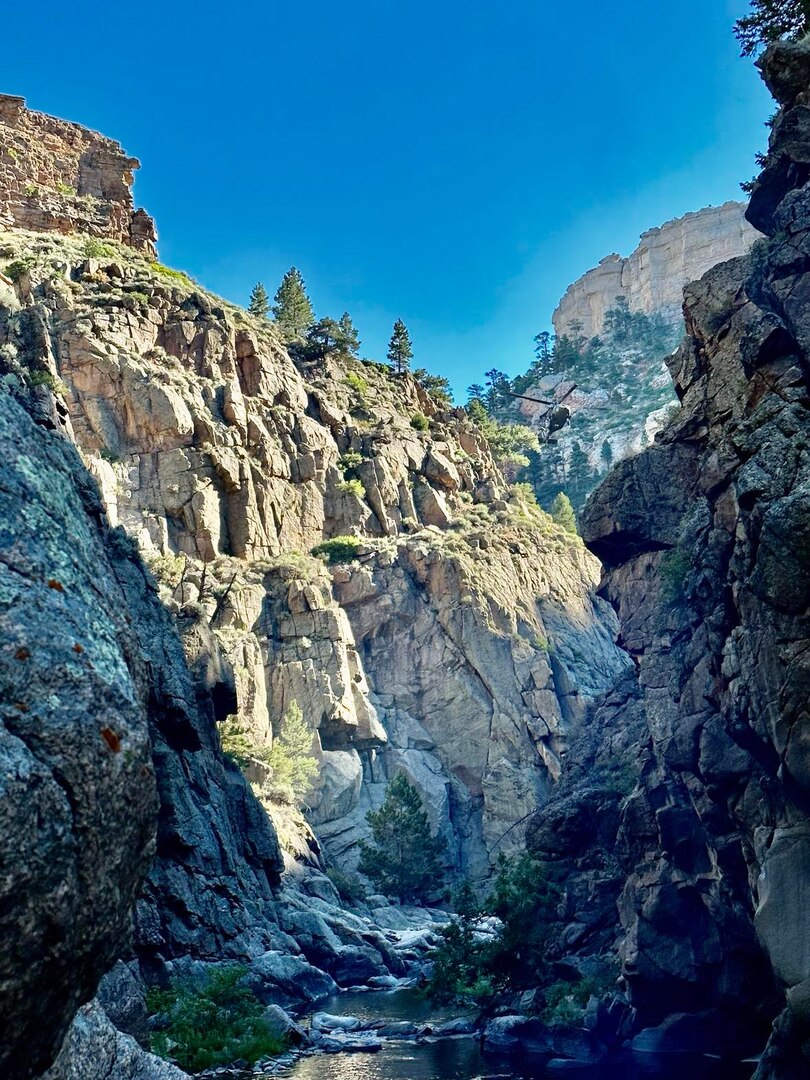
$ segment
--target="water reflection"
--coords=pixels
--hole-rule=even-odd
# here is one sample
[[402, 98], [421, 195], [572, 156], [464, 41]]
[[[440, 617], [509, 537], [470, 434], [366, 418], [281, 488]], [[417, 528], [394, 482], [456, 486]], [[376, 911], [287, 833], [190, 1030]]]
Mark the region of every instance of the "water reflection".
[[342, 1054], [309, 1058], [298, 1063], [290, 1073], [294, 1080], [550, 1080], [557, 1076], [570, 1076], [582, 1080], [687, 1080], [750, 1080], [753, 1068], [736, 1068], [728, 1064], [689, 1055], [664, 1061], [638, 1057], [608, 1066], [582, 1066], [572, 1062], [553, 1063], [548, 1067], [526, 1061], [505, 1060], [482, 1054], [475, 1039], [437, 1041], [431, 1044], [387, 1043], [378, 1054]]

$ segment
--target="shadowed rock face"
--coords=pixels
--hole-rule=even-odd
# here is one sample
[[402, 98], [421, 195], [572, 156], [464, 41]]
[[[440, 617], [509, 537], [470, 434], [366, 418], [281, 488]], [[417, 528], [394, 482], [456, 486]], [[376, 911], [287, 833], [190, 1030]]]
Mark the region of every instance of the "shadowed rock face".
[[619, 613], [622, 642], [636, 661], [647, 712], [650, 754], [624, 820], [640, 860], [625, 884], [620, 903], [624, 966], [634, 1003], [654, 1020], [667, 1003], [695, 1011], [711, 1006], [759, 1022], [774, 1014], [786, 993], [787, 1005], [758, 1076], [804, 1076], [809, 1064], [800, 1049], [810, 1033], [810, 748], [808, 744], [810, 666], [810, 184], [810, 49], [804, 44], [778, 44], [760, 62], [766, 82], [783, 105], [774, 124], [766, 167], [752, 194], [749, 220], [766, 235], [749, 257], [720, 265], [684, 292], [688, 337], [670, 363], [682, 409], [651, 449], [617, 466], [587, 505], [582, 522], [586, 542], [606, 563], [604, 591]]
[[150, 689], [145, 663], [132, 628], [120, 579], [133, 570], [126, 552], [119, 550], [101, 525], [101, 504], [94, 484], [71, 444], [38, 426], [5, 394], [0, 397], [0, 822], [0, 1072], [7, 1077], [27, 1077], [41, 1070], [53, 1057], [78, 1005], [89, 997], [126, 940], [132, 906], [153, 849], [156, 796], [147, 725]]

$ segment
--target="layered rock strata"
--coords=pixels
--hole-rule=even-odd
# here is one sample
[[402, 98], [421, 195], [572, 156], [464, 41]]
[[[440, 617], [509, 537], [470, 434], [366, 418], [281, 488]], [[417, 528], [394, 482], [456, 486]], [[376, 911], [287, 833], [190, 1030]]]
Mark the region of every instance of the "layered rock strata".
[[140, 167], [137, 160], [126, 155], [118, 143], [76, 124], [27, 109], [23, 98], [0, 94], [0, 236], [3, 228], [17, 228], [73, 234], [120, 241], [155, 258], [156, 231], [153, 220], [141, 209], [135, 209], [132, 193], [133, 171]]

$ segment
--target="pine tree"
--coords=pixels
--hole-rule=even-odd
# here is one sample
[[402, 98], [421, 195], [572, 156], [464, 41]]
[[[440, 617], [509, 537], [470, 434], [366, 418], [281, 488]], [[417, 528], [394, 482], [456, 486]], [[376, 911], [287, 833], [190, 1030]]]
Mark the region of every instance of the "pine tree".
[[270, 306], [268, 295], [262, 282], [257, 282], [254, 286], [251, 292], [248, 310], [252, 315], [262, 318], [267, 318]]
[[551, 515], [554, 521], [568, 532], [576, 534], [577, 528], [576, 517], [570, 500], [566, 494], [561, 491], [555, 497], [552, 503], [551, 510]]
[[475, 383], [467, 387], [468, 402], [476, 400], [482, 403], [485, 395], [484, 385]]
[[303, 277], [296, 268], [292, 267], [284, 276], [274, 298], [274, 303], [272, 308], [273, 316], [286, 339], [291, 341], [302, 338], [314, 320], [313, 310], [307, 294]]
[[612, 448], [608, 439], [605, 439], [600, 450], [600, 456], [605, 465], [606, 469], [609, 469], [613, 461], [613, 453]]
[[438, 404], [443, 405], [449, 404], [452, 400], [452, 389], [449, 381], [446, 377], [433, 375], [424, 368], [418, 368], [412, 372], [414, 379]]
[[306, 341], [313, 355], [321, 358], [338, 349], [342, 334], [341, 326], [337, 321], [329, 317], [324, 317], [311, 324], [306, 332]]
[[569, 460], [569, 488], [574, 504], [578, 507], [584, 503], [592, 477], [592, 472], [588, 455], [583, 449], [579, 441], [572, 442]]
[[358, 333], [348, 312], [344, 312], [338, 323], [338, 337], [337, 346], [339, 350], [351, 356], [357, 356], [359, 349], [361, 343], [359, 339]]
[[402, 319], [397, 319], [394, 325], [392, 335], [388, 346], [387, 359], [398, 374], [403, 374], [408, 370], [413, 356], [411, 340], [407, 329]]
[[318, 771], [318, 764], [313, 754], [313, 734], [306, 722], [299, 705], [293, 701], [285, 712], [279, 734], [274, 740], [266, 760], [272, 771], [270, 786], [273, 794], [292, 797], [291, 801], [300, 802], [308, 792]]
[[360, 872], [370, 878], [383, 893], [395, 895], [402, 900], [422, 899], [435, 890], [443, 876], [441, 860], [445, 845], [441, 839], [432, 837], [427, 816], [420, 795], [403, 774], [399, 772], [388, 785], [383, 805], [379, 810], [369, 812], [366, 819], [371, 827], [373, 843], [360, 842]]
[[810, 31], [810, 0], [752, 0], [750, 14], [738, 20], [735, 24], [734, 30], [740, 44], [743, 56], [752, 55], [772, 42], [784, 38], [798, 39]]

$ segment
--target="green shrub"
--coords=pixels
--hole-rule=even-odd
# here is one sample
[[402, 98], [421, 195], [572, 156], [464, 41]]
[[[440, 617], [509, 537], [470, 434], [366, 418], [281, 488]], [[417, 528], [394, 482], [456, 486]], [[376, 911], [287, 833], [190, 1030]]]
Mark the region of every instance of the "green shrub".
[[581, 1023], [590, 997], [606, 997], [615, 987], [614, 973], [606, 972], [601, 976], [590, 976], [581, 978], [577, 981], [561, 980], [556, 981], [544, 989], [543, 994], [546, 1003], [540, 1015], [544, 1023], [550, 1025], [569, 1025]]
[[416, 413], [411, 419], [410, 423], [412, 428], [421, 432], [427, 431], [429, 427], [429, 420], [421, 413]]
[[24, 190], [27, 197], [31, 198], [36, 196], [39, 194], [39, 190], [38, 185], [32, 182], [28, 182], [25, 186]]
[[34, 260], [29, 257], [14, 260], [5, 267], [5, 274], [12, 282], [17, 283], [22, 277], [26, 273], [31, 270], [34, 265]]
[[65, 196], [71, 196], [76, 194], [75, 188], [70, 184], [63, 182], [58, 182], [56, 185], [57, 192]]
[[244, 770], [253, 761], [257, 761], [269, 767], [271, 775], [262, 792], [277, 801], [301, 803], [309, 791], [318, 772], [318, 762], [313, 753], [313, 735], [297, 703], [293, 701], [286, 710], [278, 733], [270, 746], [257, 743], [240, 718], [233, 716], [224, 721], [219, 727], [220, 743], [224, 755]]
[[359, 878], [342, 870], [336, 866], [327, 867], [326, 874], [340, 896], [346, 902], [352, 904], [364, 901], [367, 895], [366, 890]]
[[122, 300], [122, 305], [126, 310], [131, 310], [147, 308], [150, 302], [149, 296], [145, 293], [138, 291], [134, 291], [124, 294]]
[[441, 838], [432, 836], [427, 816], [419, 793], [400, 772], [392, 779], [387, 788], [384, 802], [378, 811], [371, 811], [365, 816], [372, 830], [372, 843], [360, 842], [359, 870], [372, 881], [383, 893], [397, 896], [403, 900], [423, 899], [436, 889], [443, 876], [441, 858], [446, 845]]
[[85, 258], [93, 258], [97, 259], [104, 258], [112, 258], [116, 256], [116, 251], [112, 246], [95, 237], [86, 237], [82, 247], [82, 251]]
[[365, 404], [367, 394], [369, 387], [369, 383], [363, 376], [358, 373], [353, 371], [348, 371], [345, 377], [345, 382], [356, 394], [362, 404]]
[[170, 280], [188, 287], [193, 287], [193, 282], [188, 275], [183, 272], [164, 265], [157, 261], [152, 261], [149, 268], [155, 273]]
[[344, 472], [350, 471], [358, 467], [364, 460], [363, 456], [359, 453], [353, 451], [349, 451], [340, 457], [338, 463], [339, 468]]
[[256, 744], [250, 732], [244, 729], [242, 721], [237, 716], [231, 716], [219, 725], [220, 745], [223, 753], [226, 757], [241, 768], [246, 768], [252, 759], [258, 759], [261, 750]]
[[689, 553], [679, 545], [664, 554], [659, 565], [659, 571], [662, 582], [662, 590], [664, 598], [674, 604], [683, 602], [686, 594], [685, 585], [686, 579], [691, 567], [691, 559]]
[[530, 483], [519, 482], [511, 484], [511, 491], [513, 495], [521, 501], [532, 507], [538, 507], [537, 497]]
[[299, 804], [310, 790], [319, 768], [317, 759], [313, 755], [313, 735], [297, 703], [293, 702], [288, 707], [283, 718], [281, 728], [264, 760], [272, 770], [269, 788], [270, 794]]
[[[477, 902], [468, 885], [463, 888], [457, 897], [458, 921], [441, 930], [442, 942], [433, 957], [434, 967], [428, 990], [431, 995], [446, 1000], [470, 998], [480, 1001], [504, 989], [519, 989], [543, 981], [548, 975], [547, 953], [553, 932], [560, 891], [551, 880], [544, 864], [525, 854], [513, 859], [501, 857], [491, 893], [482, 904]], [[494, 938], [479, 939], [476, 933], [477, 921], [484, 915], [494, 915], [501, 921]]]
[[166, 989], [153, 989], [147, 993], [147, 1006], [151, 1014], [160, 1014], [166, 1025], [151, 1035], [151, 1049], [160, 1056], [175, 1062], [180, 1068], [194, 1072], [244, 1059], [252, 1065], [261, 1058], [281, 1053], [285, 1048], [284, 1041], [263, 1018], [264, 1008], [249, 988], [240, 984], [248, 970], [244, 966], [233, 964], [210, 970], [201, 984], [196, 986], [189, 982], [175, 981]]
[[343, 535], [322, 542], [311, 549], [311, 555], [318, 557], [323, 557], [329, 565], [349, 562], [356, 558], [361, 542], [358, 538], [353, 536]]
[[552, 503], [551, 510], [551, 516], [555, 523], [570, 533], [576, 535], [578, 531], [577, 528], [576, 516], [569, 498], [564, 492], [559, 492], [555, 497]]
[[365, 496], [365, 489], [361, 481], [356, 479], [346, 479], [337, 483], [337, 490], [341, 492], [350, 493], [362, 500]]

